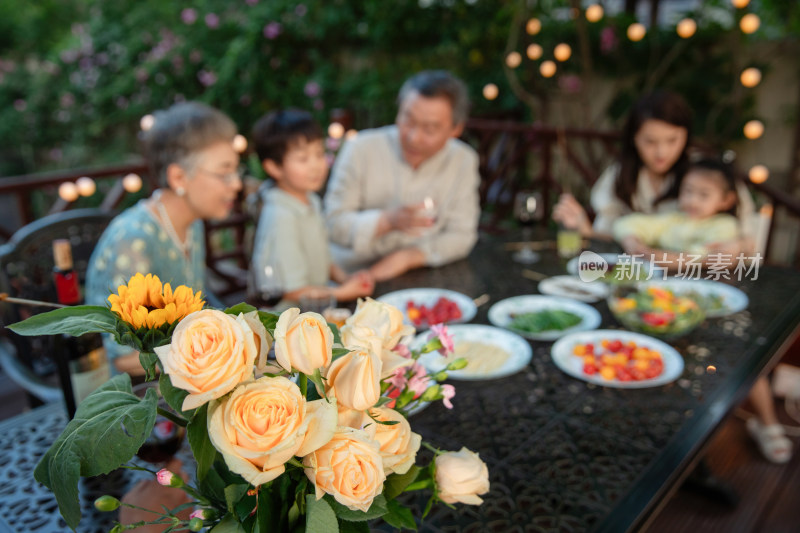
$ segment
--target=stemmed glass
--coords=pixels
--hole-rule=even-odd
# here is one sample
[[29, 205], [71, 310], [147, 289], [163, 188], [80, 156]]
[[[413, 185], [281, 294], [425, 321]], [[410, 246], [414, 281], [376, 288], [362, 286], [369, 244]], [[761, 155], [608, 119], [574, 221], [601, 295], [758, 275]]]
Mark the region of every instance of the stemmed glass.
[[522, 227], [522, 238], [523, 244], [521, 249], [513, 255], [513, 259], [518, 262], [524, 264], [531, 264], [539, 261], [540, 255], [532, 249], [530, 244], [532, 233], [532, 227], [541, 217], [542, 202], [539, 194], [531, 191], [520, 191], [515, 196], [513, 209], [515, 217]]
[[280, 276], [276, 268], [270, 264], [259, 267], [261, 271], [258, 276], [252, 267], [248, 274], [248, 290], [249, 300], [259, 307], [273, 307], [283, 298], [284, 292], [283, 284]]

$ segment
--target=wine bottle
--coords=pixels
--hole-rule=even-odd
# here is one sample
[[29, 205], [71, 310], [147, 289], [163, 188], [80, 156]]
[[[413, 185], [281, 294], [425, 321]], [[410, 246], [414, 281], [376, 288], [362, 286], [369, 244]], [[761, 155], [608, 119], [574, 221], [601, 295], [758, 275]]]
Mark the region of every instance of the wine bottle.
[[[110, 379], [110, 368], [102, 337], [99, 333], [87, 333], [79, 337], [63, 335], [59, 338], [56, 347], [60, 352], [59, 356], [68, 359], [70, 382], [75, 406], [79, 403], [98, 387]], [[82, 302], [78, 274], [74, 269], [70, 243], [66, 238], [53, 241], [54, 268], [53, 275], [58, 303], [66, 305], [76, 305]]]

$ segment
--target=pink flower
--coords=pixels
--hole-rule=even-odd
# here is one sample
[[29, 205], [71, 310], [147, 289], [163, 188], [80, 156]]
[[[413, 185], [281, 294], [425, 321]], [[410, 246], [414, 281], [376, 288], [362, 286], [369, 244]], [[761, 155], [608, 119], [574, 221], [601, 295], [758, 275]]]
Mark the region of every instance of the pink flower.
[[190, 514], [189, 519], [198, 518], [202, 520], [206, 520], [206, 515], [208, 514], [206, 509], [197, 509]]
[[14, 101], [13, 105], [16, 111], [21, 112], [25, 111], [27, 107], [27, 102], [22, 99], [18, 99]]
[[406, 367], [396, 369], [392, 377], [385, 381], [398, 389], [403, 389], [407, 383], [407, 379], [405, 373]]
[[415, 362], [411, 368], [415, 375], [408, 381], [407, 388], [415, 392], [414, 398], [421, 396], [428, 388], [430, 380], [424, 367], [418, 363]]
[[197, 75], [198, 79], [203, 86], [208, 87], [215, 84], [217, 80], [217, 76], [214, 72], [206, 70], [200, 70]]
[[397, 353], [399, 355], [405, 358], [411, 358], [411, 353], [407, 345], [400, 343], [393, 348], [393, 351]]
[[192, 8], [185, 8], [181, 13], [181, 19], [185, 24], [190, 25], [194, 24], [198, 18], [197, 11]]
[[295, 8], [295, 14], [299, 17], [304, 17], [308, 10], [306, 6], [303, 4], [298, 4]]
[[278, 37], [278, 36], [282, 31], [282, 27], [280, 23], [273, 21], [265, 25], [263, 31], [264, 36], [268, 39], [272, 40]]
[[433, 340], [434, 338], [438, 337], [443, 347], [438, 351], [444, 355], [447, 355], [454, 352], [454, 344], [453, 337], [449, 334], [445, 325], [443, 324], [437, 324], [432, 326], [431, 327], [431, 335], [429, 336], [429, 340]]
[[443, 396], [443, 403], [447, 409], [451, 409], [454, 407], [450, 401], [455, 395], [455, 389], [453, 385], [443, 384], [441, 387], [441, 392]]
[[600, 40], [600, 46], [601, 52], [606, 54], [612, 51], [616, 48], [617, 44], [617, 39], [615, 31], [613, 27], [607, 26], [601, 31]]
[[318, 98], [314, 100], [313, 104], [313, 108], [316, 110], [320, 110], [324, 109], [324, 101]]
[[576, 75], [570, 74], [566, 74], [568, 75], [561, 76], [558, 81], [558, 85], [564, 92], [572, 94], [580, 92], [582, 85], [582, 81], [580, 77]]
[[338, 150], [341, 144], [341, 140], [339, 139], [328, 137], [325, 142], [325, 145], [327, 149], [333, 151]]
[[183, 483], [181, 478], [165, 468], [163, 468], [157, 472], [156, 477], [158, 483], [163, 486], [172, 487], [180, 487]]
[[204, 19], [207, 26], [211, 29], [216, 29], [219, 25], [220, 20], [217, 14], [211, 13], [206, 14]]
[[320, 85], [315, 81], [308, 81], [304, 87], [304, 94], [310, 98], [313, 98], [319, 95], [321, 91]]

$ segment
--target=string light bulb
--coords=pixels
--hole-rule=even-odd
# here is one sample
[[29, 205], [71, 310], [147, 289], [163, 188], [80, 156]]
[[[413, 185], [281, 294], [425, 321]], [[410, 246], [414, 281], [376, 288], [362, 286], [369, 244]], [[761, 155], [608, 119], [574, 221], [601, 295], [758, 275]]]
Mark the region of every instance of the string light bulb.
[[485, 99], [490, 101], [496, 99], [499, 94], [499, 90], [497, 86], [493, 83], [487, 83], [483, 88], [483, 95]]
[[519, 66], [522, 62], [522, 58], [520, 53], [516, 51], [511, 51], [506, 57], [506, 65], [510, 68], [515, 68]]
[[767, 167], [759, 164], [754, 166], [749, 169], [748, 175], [749, 179], [754, 183], [758, 184], [763, 183], [768, 179], [769, 175], [769, 171]]
[[78, 178], [76, 182], [76, 186], [78, 193], [82, 196], [87, 197], [91, 196], [95, 193], [96, 189], [96, 184], [94, 180], [89, 177], [86, 176]]
[[676, 30], [678, 35], [682, 38], [687, 39], [693, 36], [696, 32], [697, 28], [697, 24], [693, 19], [689, 18], [683, 18], [677, 25]]
[[537, 60], [542, 57], [543, 53], [543, 48], [538, 44], [532, 44], [527, 47], [526, 53], [528, 58], [532, 60]]
[[354, 129], [350, 129], [348, 130], [347, 130], [344, 136], [345, 140], [351, 140], [355, 138], [358, 134], [358, 131]]
[[744, 125], [743, 130], [745, 137], [752, 140], [760, 138], [763, 134], [765, 129], [764, 125], [761, 121], [757, 120], [750, 120]]
[[743, 33], [747, 34], [751, 34], [756, 32], [760, 26], [760, 18], [756, 15], [752, 13], [744, 15], [740, 21], [740, 28]]
[[344, 136], [345, 132], [345, 128], [341, 123], [337, 122], [332, 122], [328, 128], [328, 136], [334, 139], [340, 139]]
[[142, 185], [142, 180], [140, 176], [134, 173], [130, 173], [123, 178], [122, 183], [124, 190], [129, 193], [133, 193], [137, 192], [141, 189]]
[[154, 116], [150, 114], [145, 114], [140, 120], [140, 127], [142, 131], [149, 131], [153, 126], [155, 122]]
[[534, 35], [538, 34], [541, 30], [542, 24], [540, 20], [536, 18], [532, 18], [527, 21], [526, 26], [526, 32], [530, 35]]
[[555, 75], [557, 68], [556, 63], [550, 60], [545, 60], [547, 61], [542, 62], [540, 66], [540, 72], [543, 77], [549, 78]]
[[632, 23], [627, 29], [627, 36], [632, 42], [637, 42], [643, 39], [647, 32], [646, 28], [643, 24], [636, 22], [638, 23]]
[[761, 71], [755, 67], [751, 67], [746, 69], [742, 72], [740, 76], [740, 80], [743, 86], [750, 88], [757, 86], [760, 82], [762, 77]]
[[731, 0], [731, 3], [735, 8], [742, 9], [749, 5], [750, 0]]
[[58, 192], [59, 197], [66, 202], [74, 202], [79, 196], [79, 192], [77, 187], [74, 182], [68, 181], [69, 182], [64, 182], [59, 185]]
[[555, 47], [554, 51], [554, 55], [555, 59], [561, 62], [565, 62], [571, 57], [572, 51], [571, 47], [565, 43], [560, 43]]
[[232, 142], [232, 146], [234, 150], [238, 153], [244, 153], [247, 148], [248, 143], [245, 137], [241, 134], [237, 134], [234, 138]]
[[604, 15], [604, 11], [603, 7], [599, 4], [592, 4], [587, 7], [585, 13], [586, 19], [590, 22], [597, 22], [601, 20]]

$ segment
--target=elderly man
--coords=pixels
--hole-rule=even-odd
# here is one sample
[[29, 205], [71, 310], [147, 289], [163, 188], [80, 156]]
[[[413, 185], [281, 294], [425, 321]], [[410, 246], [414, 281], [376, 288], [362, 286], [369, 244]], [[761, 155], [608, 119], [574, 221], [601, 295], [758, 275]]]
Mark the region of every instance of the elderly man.
[[356, 138], [346, 144], [336, 160], [325, 199], [325, 211], [330, 231], [333, 261], [348, 270], [369, 267], [376, 280], [386, 280], [420, 266], [439, 266], [465, 257], [475, 244], [480, 211], [478, 191], [479, 182], [477, 153], [457, 138], [463, 130], [469, 104], [466, 89], [462, 81], [445, 71], [423, 71], [406, 80], [399, 93], [399, 108], [395, 125], [360, 132]]

